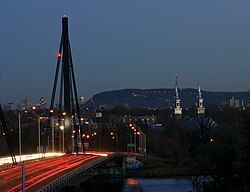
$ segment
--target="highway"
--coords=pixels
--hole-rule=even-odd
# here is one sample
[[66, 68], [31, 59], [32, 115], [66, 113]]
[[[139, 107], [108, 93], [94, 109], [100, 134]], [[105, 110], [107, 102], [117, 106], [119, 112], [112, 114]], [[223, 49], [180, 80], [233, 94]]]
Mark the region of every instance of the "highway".
[[[40, 189], [43, 185], [48, 183], [54, 179], [52, 178], [58, 177], [74, 169], [75, 168], [100, 157], [96, 155], [80, 155], [76, 156], [72, 155], [67, 155], [69, 156], [64, 156], [50, 159], [46, 159], [38, 161], [25, 165], [26, 177], [26, 191], [36, 191]], [[22, 177], [21, 166], [16, 166], [3, 171], [0, 174], [0, 192], [5, 191], [9, 192], [14, 191], [21, 191], [22, 187]]]

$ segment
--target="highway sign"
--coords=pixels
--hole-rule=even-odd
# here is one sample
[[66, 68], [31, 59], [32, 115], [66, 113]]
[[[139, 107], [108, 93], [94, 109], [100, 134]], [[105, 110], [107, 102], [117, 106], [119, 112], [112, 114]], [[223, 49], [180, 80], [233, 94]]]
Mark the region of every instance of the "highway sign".
[[89, 148], [89, 143], [87, 142], [85, 142], [84, 145], [85, 148]]
[[131, 148], [135, 148], [137, 146], [133, 143], [130, 143], [126, 145], [128, 146], [126, 147]]

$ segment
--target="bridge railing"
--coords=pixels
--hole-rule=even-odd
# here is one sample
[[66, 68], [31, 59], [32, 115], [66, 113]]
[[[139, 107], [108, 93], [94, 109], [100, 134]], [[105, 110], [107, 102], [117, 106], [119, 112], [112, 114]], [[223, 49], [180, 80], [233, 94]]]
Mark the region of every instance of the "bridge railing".
[[72, 183], [81, 175], [86, 171], [95, 166], [101, 163], [107, 159], [109, 157], [101, 157], [85, 164], [80, 167], [65, 174], [51, 182], [45, 186], [41, 189], [39, 190], [40, 192], [53, 191], [58, 191], [67, 185], [71, 184]]

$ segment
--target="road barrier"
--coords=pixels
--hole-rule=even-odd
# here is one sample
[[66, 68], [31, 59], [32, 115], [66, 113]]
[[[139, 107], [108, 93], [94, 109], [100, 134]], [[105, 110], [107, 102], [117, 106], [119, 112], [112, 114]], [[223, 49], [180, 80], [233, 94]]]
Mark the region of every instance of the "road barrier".
[[101, 164], [111, 161], [116, 158], [118, 158], [125, 155], [125, 153], [115, 153], [117, 154], [113, 154], [106, 156], [108, 157], [101, 157], [85, 164], [80, 167], [76, 168], [76, 169], [69, 172], [56, 179], [45, 186], [41, 189], [40, 188], [39, 192], [45, 192], [49, 191], [51, 192], [55, 192], [59, 191], [66, 186], [74, 184], [78, 179], [93, 168]]
[[38, 191], [43, 192], [51, 191], [54, 192], [59, 191], [64, 187], [73, 183], [82, 175], [90, 169], [95, 166], [99, 164], [108, 159], [107, 157], [101, 157], [98, 159], [96, 159], [90, 162], [89, 162], [82, 166], [70, 172], [63, 175], [45, 186], [40, 190]]

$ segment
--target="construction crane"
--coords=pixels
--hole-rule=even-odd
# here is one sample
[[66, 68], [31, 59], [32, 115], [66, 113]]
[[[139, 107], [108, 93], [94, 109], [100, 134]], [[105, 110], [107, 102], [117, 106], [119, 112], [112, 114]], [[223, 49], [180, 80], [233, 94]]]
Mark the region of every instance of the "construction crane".
[[9, 148], [10, 155], [12, 159], [13, 165], [16, 165], [17, 163], [14, 152], [10, 137], [9, 130], [7, 128], [6, 122], [4, 116], [1, 104], [0, 105], [0, 125], [3, 129], [3, 133], [7, 141], [8, 148]]

